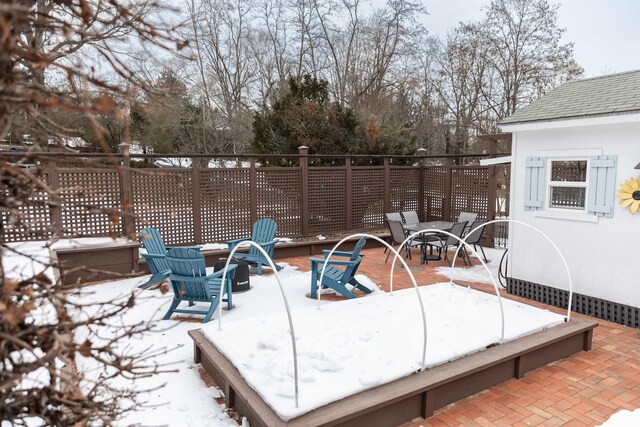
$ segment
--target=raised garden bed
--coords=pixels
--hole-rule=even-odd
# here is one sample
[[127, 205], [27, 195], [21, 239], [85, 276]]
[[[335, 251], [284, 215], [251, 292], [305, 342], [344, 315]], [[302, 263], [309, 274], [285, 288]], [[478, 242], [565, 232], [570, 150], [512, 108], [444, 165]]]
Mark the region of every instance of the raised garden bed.
[[139, 243], [115, 242], [113, 243], [102, 243], [91, 246], [68, 247], [51, 250], [51, 257], [52, 265], [57, 266], [55, 270], [56, 277], [64, 284], [82, 283], [125, 278], [139, 272]]
[[[577, 352], [591, 350], [592, 331], [598, 324], [584, 320], [563, 321], [561, 316], [511, 301], [506, 304], [510, 331], [505, 337], [508, 342], [495, 346], [495, 316], [472, 317], [490, 326], [488, 335], [476, 333], [483, 327], [469, 322], [469, 318], [444, 319], [437, 309], [443, 300], [425, 289], [433, 288], [447, 299], [448, 291], [439, 285], [420, 289], [432, 298], [430, 330], [431, 341], [427, 353], [427, 370], [419, 371], [416, 352], [421, 340], [420, 325], [410, 318], [397, 324], [388, 321], [415, 311], [405, 298], [414, 290], [399, 291], [393, 296], [384, 295], [330, 304], [320, 311], [313, 309], [294, 312], [299, 353], [300, 387], [300, 407], [293, 407], [291, 355], [286, 352], [287, 328], [277, 324], [278, 317], [258, 318], [227, 323], [220, 332], [215, 324], [188, 332], [194, 341], [194, 357], [214, 379], [225, 393], [227, 405], [248, 418], [252, 426], [299, 426], [314, 425], [385, 426], [398, 425], [418, 417], [429, 417], [439, 408], [512, 378], [520, 378], [533, 369]], [[238, 329], [260, 331], [259, 338], [246, 336], [239, 342], [235, 337]], [[463, 292], [478, 292], [454, 287], [450, 300], [464, 300]], [[487, 294], [480, 293], [478, 307], [489, 305], [495, 309]], [[351, 337], [341, 344], [342, 336], [336, 325], [344, 325]], [[360, 312], [368, 303], [374, 308], [368, 317]], [[359, 321], [346, 321], [341, 317], [340, 310]], [[522, 321], [513, 314], [522, 311]], [[451, 347], [459, 354], [448, 354]], [[448, 329], [452, 322], [459, 328]], [[394, 317], [385, 318], [387, 310]], [[315, 330], [312, 325], [323, 325]], [[365, 337], [370, 332], [371, 342]], [[411, 337], [400, 337], [407, 332]], [[542, 313], [526, 314], [536, 310]], [[357, 328], [364, 322], [366, 328]]]

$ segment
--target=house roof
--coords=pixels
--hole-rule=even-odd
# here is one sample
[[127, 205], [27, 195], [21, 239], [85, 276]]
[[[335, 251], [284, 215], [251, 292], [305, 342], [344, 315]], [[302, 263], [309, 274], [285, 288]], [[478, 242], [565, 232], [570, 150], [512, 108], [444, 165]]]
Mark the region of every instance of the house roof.
[[640, 70], [626, 72], [567, 82], [501, 121], [498, 125], [510, 125], [523, 123], [542, 122], [570, 119], [576, 119], [633, 113], [640, 112]]

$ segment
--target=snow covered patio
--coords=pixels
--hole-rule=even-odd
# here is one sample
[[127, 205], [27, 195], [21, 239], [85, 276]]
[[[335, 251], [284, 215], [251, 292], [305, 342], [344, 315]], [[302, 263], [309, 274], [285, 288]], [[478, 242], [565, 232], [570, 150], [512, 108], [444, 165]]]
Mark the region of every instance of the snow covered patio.
[[[570, 425], [594, 425], [604, 421], [613, 413], [622, 409], [633, 409], [640, 406], [640, 358], [637, 331], [599, 320], [600, 327], [595, 330], [593, 351], [578, 354], [529, 373], [522, 379], [509, 381], [438, 411], [428, 421], [416, 420], [415, 426], [426, 425], [511, 425], [517, 422], [535, 424], [558, 425], [570, 420]], [[193, 363], [193, 351], [186, 331], [199, 328], [202, 324], [176, 320], [158, 322], [158, 328], [171, 328], [150, 339], [177, 350], [161, 356], [161, 363], [175, 362], [174, 368], [180, 371], [176, 374], [165, 374], [152, 378], [137, 386], [146, 389], [166, 383], [166, 387], [148, 394], [148, 404], [161, 406], [145, 408], [130, 414], [124, 423], [150, 424], [149, 420], [160, 420], [169, 425], [182, 425], [186, 422], [195, 426], [236, 425], [214, 399], [220, 397], [220, 391], [211, 386], [210, 377], [199, 375], [199, 365]], [[223, 313], [227, 321], [282, 311], [279, 292], [262, 286], [266, 280], [275, 281], [268, 275], [262, 279], [252, 275], [252, 290], [235, 298], [236, 309]], [[383, 290], [388, 291], [390, 262], [385, 265], [383, 249], [365, 249], [366, 256], [359, 273], [365, 275]], [[171, 293], [161, 295], [159, 291], [144, 291], [127, 321], [134, 321], [140, 318], [160, 318], [168, 303]], [[432, 262], [421, 266], [417, 256], [409, 264], [419, 284], [429, 284], [448, 281], [446, 263]], [[107, 299], [129, 292], [142, 278], [100, 284], [87, 288], [94, 293], [90, 298]], [[454, 280], [480, 290], [492, 292], [492, 286], [481, 282], [488, 279], [485, 272], [477, 267], [463, 268], [454, 276]], [[313, 307], [315, 303], [303, 295], [309, 292], [308, 279], [288, 290], [293, 308]], [[302, 271], [309, 271], [307, 256], [282, 260]], [[406, 288], [409, 282], [403, 269], [397, 268], [394, 281], [395, 289]], [[501, 251], [493, 250], [487, 253], [495, 274]], [[504, 295], [508, 298], [563, 314], [562, 310]], [[261, 300], [259, 307], [252, 304], [251, 314], [247, 312], [247, 304], [243, 304], [243, 297]], [[149, 338], [134, 345], [149, 345]], [[284, 276], [296, 270], [285, 269]], [[211, 327], [218, 323], [215, 315]]]
[[[515, 425], [576, 426], [598, 426], [619, 411], [634, 411], [635, 421], [640, 415], [640, 379], [640, 330], [573, 313], [572, 317], [596, 321], [599, 325], [593, 332], [592, 351], [580, 353], [529, 372], [523, 379], [513, 379], [455, 403], [437, 411], [427, 420], [419, 418], [401, 427], [454, 426], [511, 426]], [[384, 263], [385, 256], [381, 248], [362, 251], [366, 256], [360, 271], [372, 280], [383, 290], [389, 290], [389, 264]], [[430, 262], [428, 266], [420, 263], [416, 256], [407, 261], [420, 284], [448, 281], [449, 268], [444, 261]], [[475, 289], [493, 292], [492, 286], [477, 259], [472, 258], [475, 267], [466, 268], [460, 263], [461, 268], [454, 276], [455, 283], [463, 283]], [[506, 298], [549, 310], [561, 314], [567, 311], [527, 299], [509, 295], [501, 289], [501, 295]], [[486, 249], [491, 272], [496, 276], [501, 249], [490, 250]], [[636, 425], [625, 421], [621, 412], [608, 426], [621, 426]], [[304, 268], [306, 257], [286, 259], [290, 264]], [[394, 279], [394, 289], [408, 288], [408, 281]], [[408, 277], [397, 265], [396, 277]]]

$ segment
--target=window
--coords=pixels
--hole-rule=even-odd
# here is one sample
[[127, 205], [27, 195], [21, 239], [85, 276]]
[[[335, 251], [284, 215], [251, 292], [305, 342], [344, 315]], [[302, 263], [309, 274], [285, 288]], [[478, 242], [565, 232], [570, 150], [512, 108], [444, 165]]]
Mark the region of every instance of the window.
[[564, 209], [578, 211], [585, 211], [587, 205], [586, 200], [588, 177], [588, 160], [584, 159], [574, 159], [570, 160], [550, 160], [548, 183], [548, 207], [553, 208]]

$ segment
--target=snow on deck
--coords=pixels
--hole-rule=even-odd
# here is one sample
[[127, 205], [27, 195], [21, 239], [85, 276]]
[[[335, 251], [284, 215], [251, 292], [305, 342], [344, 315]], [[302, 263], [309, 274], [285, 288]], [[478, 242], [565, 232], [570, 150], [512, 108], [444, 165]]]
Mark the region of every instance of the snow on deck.
[[[234, 321], [223, 316], [223, 330], [219, 332], [217, 321], [204, 326], [203, 331], [216, 347], [232, 361], [245, 379], [285, 421], [342, 398], [406, 376], [420, 369], [423, 343], [422, 319], [415, 289], [407, 289], [390, 294], [378, 293], [368, 297], [324, 305], [321, 309], [311, 308], [293, 311], [293, 319], [298, 351], [299, 375], [299, 409], [294, 404], [293, 359], [287, 319], [284, 312]], [[477, 352], [498, 341], [500, 334], [500, 313], [496, 295], [444, 283], [420, 288], [426, 311], [428, 336], [426, 365], [432, 367]], [[505, 340], [512, 340], [563, 322], [564, 316], [503, 298], [505, 313]]]

